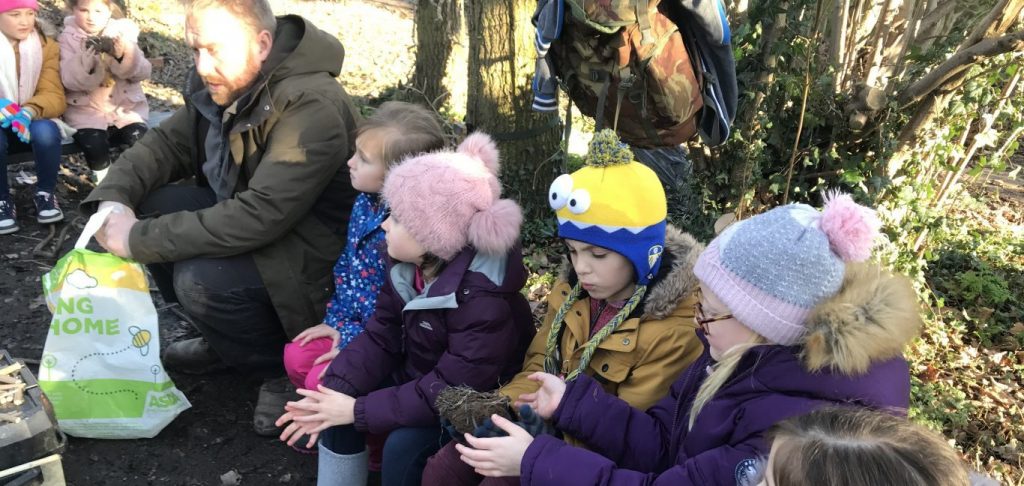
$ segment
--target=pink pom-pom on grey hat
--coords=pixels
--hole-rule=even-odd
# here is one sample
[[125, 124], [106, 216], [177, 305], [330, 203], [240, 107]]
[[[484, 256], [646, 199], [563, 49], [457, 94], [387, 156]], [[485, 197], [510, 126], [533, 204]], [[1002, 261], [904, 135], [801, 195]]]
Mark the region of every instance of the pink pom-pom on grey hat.
[[428, 153], [408, 159], [389, 171], [382, 192], [383, 198], [390, 205], [391, 214], [425, 250], [444, 260], [449, 260], [468, 245], [486, 254], [504, 254], [517, 242], [522, 221], [522, 211], [514, 201], [500, 198], [501, 187], [497, 176], [500, 166], [498, 149], [489, 135], [477, 132], [467, 137], [456, 150]]
[[826, 194], [824, 201], [824, 207], [819, 224], [820, 228], [828, 237], [833, 251], [845, 261], [861, 262], [868, 259], [882, 224], [874, 210], [857, 204], [849, 194], [842, 194], [837, 191], [833, 191]]

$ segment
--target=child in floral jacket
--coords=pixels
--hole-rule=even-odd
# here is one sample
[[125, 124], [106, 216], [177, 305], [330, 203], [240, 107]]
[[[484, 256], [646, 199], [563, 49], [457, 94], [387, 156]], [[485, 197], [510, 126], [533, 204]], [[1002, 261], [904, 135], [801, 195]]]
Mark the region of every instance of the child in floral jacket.
[[284, 360], [288, 376], [297, 388], [316, 389], [323, 371], [336, 354], [363, 331], [364, 324], [374, 312], [377, 296], [384, 283], [386, 269], [384, 232], [381, 225], [391, 212], [380, 196], [385, 176], [389, 169], [406, 157], [443, 148], [444, 136], [437, 116], [422, 106], [399, 102], [389, 102], [384, 104], [360, 127], [356, 141], [356, 152], [348, 162], [353, 187], [362, 192], [355, 201], [349, 221], [346, 246], [334, 267], [335, 291], [328, 303], [323, 323], [312, 327], [299, 334], [285, 347]]

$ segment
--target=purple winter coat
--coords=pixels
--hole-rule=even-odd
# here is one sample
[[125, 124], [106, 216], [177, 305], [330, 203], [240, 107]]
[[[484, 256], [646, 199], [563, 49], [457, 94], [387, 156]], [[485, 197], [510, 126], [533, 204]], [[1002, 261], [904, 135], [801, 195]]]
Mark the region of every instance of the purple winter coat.
[[569, 384], [552, 419], [555, 426], [585, 443], [591, 450], [572, 447], [551, 436], [541, 435], [532, 442], [521, 462], [521, 482], [525, 485], [658, 485], [693, 486], [742, 484], [758, 459], [769, 455], [763, 435], [776, 422], [832, 403], [861, 406], [903, 414], [909, 404], [909, 367], [899, 352], [921, 327], [915, 295], [907, 280], [865, 267], [848, 268], [841, 293], [815, 310], [807, 324], [809, 337], [799, 346], [761, 345], [747, 351], [731, 377], [697, 415], [692, 431], [688, 430], [689, 410], [712, 361], [707, 351], [673, 383], [669, 395], [643, 413], [615, 397], [604, 393], [599, 384], [586, 375]]
[[[354, 426], [357, 430], [382, 433], [401, 427], [437, 426], [439, 420], [434, 403], [439, 392], [450, 386], [465, 385], [482, 391], [494, 389], [510, 379], [519, 370], [525, 351], [535, 332], [529, 305], [520, 292], [528, 276], [517, 246], [506, 255], [493, 257], [466, 248], [449, 262], [438, 277], [418, 296], [413, 287], [414, 267], [407, 263], [397, 263], [390, 267], [386, 284], [378, 296], [375, 312], [366, 325], [365, 331], [354, 339], [331, 363], [323, 380], [324, 386], [356, 397]], [[380, 389], [376, 388], [389, 377], [398, 385]]]

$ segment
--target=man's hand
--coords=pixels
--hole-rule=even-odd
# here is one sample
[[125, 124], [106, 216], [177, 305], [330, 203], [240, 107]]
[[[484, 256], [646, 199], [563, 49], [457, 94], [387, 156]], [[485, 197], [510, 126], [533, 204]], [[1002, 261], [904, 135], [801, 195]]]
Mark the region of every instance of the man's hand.
[[129, 236], [131, 228], [139, 221], [132, 212], [123, 212], [114, 211], [108, 216], [104, 225], [95, 235], [96, 240], [109, 252], [123, 258], [131, 258], [129, 246]]

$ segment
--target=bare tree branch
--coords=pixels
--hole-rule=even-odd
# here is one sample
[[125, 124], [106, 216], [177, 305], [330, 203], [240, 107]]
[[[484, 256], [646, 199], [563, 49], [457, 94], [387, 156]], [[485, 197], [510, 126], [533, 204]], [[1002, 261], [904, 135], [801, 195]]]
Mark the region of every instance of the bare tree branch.
[[985, 39], [978, 42], [969, 48], [959, 51], [936, 68], [904, 90], [900, 97], [900, 102], [904, 105], [918, 102], [937, 89], [941, 88], [947, 81], [970, 68], [974, 64], [985, 59], [1008, 52], [1024, 51], [1024, 31], [1020, 31], [997, 38]]
[[975, 28], [971, 33], [960, 45], [958, 51], [972, 46], [981, 40], [996, 33], [1005, 32], [1008, 25], [999, 25], [1009, 22], [1013, 22], [1024, 8], [1024, 0], [1000, 0], [980, 22], [976, 24]]

